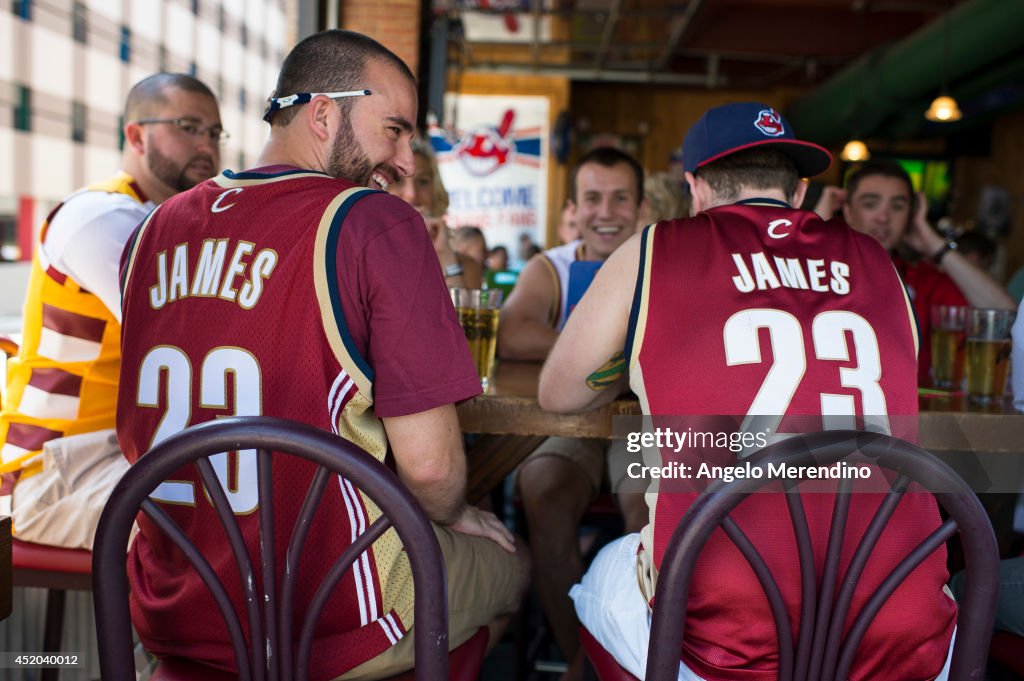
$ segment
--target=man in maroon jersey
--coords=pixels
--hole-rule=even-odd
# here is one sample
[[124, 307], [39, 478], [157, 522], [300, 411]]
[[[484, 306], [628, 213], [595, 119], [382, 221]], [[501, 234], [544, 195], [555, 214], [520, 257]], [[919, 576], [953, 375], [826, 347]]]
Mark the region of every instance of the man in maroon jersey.
[[[916, 334], [903, 287], [883, 247], [838, 221], [824, 222], [815, 213], [796, 210], [806, 189], [800, 178], [824, 172], [832, 159], [822, 147], [796, 140], [784, 119], [773, 108], [753, 102], [713, 108], [689, 131], [684, 144], [684, 163], [695, 216], [651, 226], [619, 248], [608, 260], [558, 339], [541, 377], [540, 397], [543, 408], [563, 412], [591, 409], [610, 401], [628, 382], [648, 414], [669, 416], [683, 423], [740, 415], [767, 419], [775, 433], [795, 417], [814, 427], [853, 427], [860, 419], [872, 430], [916, 437]], [[702, 552], [691, 587], [680, 678], [716, 681], [772, 678], [779, 670], [771, 612], [755, 576], [730, 541], [717, 532]], [[654, 596], [655, 579], [669, 536], [697, 495], [683, 474], [678, 479], [660, 479], [647, 490], [653, 521], [638, 535], [630, 535], [605, 548], [572, 594], [581, 620], [626, 669], [643, 677], [649, 631], [648, 604]], [[895, 592], [862, 642], [852, 679], [932, 679], [942, 672], [954, 627], [955, 605], [942, 591], [947, 578], [944, 551], [930, 557]], [[796, 548], [781, 494], [753, 494], [733, 515], [777, 576], [793, 622], [798, 622], [799, 579], [794, 578]], [[852, 609], [854, 613], [899, 559], [940, 524], [931, 495], [909, 495], [901, 504], [868, 566]], [[821, 548], [827, 540], [832, 494], [805, 494], [813, 543]], [[879, 494], [858, 494], [852, 504], [846, 550], [852, 550], [879, 503]], [[649, 469], [694, 459], [692, 448], [659, 446], [643, 451]]]
[[[465, 504], [465, 461], [454, 404], [480, 393], [480, 385], [421, 217], [407, 204], [379, 190], [413, 171], [411, 140], [416, 112], [414, 77], [398, 57], [368, 37], [348, 31], [328, 31], [306, 38], [287, 56], [265, 118], [271, 123], [270, 138], [253, 170], [224, 173], [161, 205], [139, 228], [123, 259], [124, 319], [122, 377], [118, 408], [118, 435], [123, 451], [133, 463], [157, 442], [191, 424], [229, 415], [271, 415], [300, 421], [340, 434], [382, 460], [391, 455], [398, 474], [434, 523], [449, 573], [450, 643], [456, 647], [482, 626], [497, 625], [514, 609], [523, 588], [525, 558], [504, 526], [492, 515]], [[412, 667], [412, 586], [407, 559], [397, 536], [391, 530], [362, 555], [331, 596], [313, 641], [311, 678], [383, 678]], [[133, 620], [145, 647], [156, 654], [181, 656], [232, 671], [235, 664], [227, 632], [219, 617], [194, 617], [197, 612], [216, 612], [212, 597], [163, 533], [144, 518], [129, 558]], [[337, 557], [380, 512], [346, 480], [330, 486], [310, 533], [316, 548], [302, 554], [296, 598], [298, 614], [309, 605], [316, 587]], [[183, 474], [183, 480], [166, 483], [153, 495], [208, 555], [240, 612], [243, 598], [233, 560], [197, 479]], [[255, 453], [240, 452], [220, 461], [219, 474], [252, 551], [257, 539]], [[283, 529], [297, 516], [313, 471], [290, 460], [275, 466], [275, 511]], [[283, 565], [288, 536], [277, 537], [277, 563]]]

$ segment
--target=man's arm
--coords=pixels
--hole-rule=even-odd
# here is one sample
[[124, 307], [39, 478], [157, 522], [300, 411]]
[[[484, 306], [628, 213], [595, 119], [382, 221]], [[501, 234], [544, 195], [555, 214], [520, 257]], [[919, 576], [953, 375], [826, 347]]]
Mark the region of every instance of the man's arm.
[[813, 209], [816, 214], [824, 220], [830, 220], [838, 214], [846, 200], [846, 191], [836, 186], [825, 186], [820, 196]]
[[548, 266], [539, 256], [529, 261], [520, 274], [508, 299], [502, 307], [497, 340], [497, 353], [501, 358], [517, 360], [542, 360], [546, 358], [558, 337], [558, 331], [551, 327], [549, 321], [550, 313], [556, 303], [557, 295]]
[[443, 272], [448, 266], [459, 265], [463, 268], [462, 274], [449, 276], [445, 274], [445, 282], [448, 287], [461, 287], [473, 289], [481, 288], [483, 281], [482, 267], [477, 262], [458, 253], [452, 248], [449, 230], [442, 218], [424, 217], [425, 224]]
[[[984, 308], [1017, 309], [1014, 301], [994, 279], [955, 250], [950, 250], [942, 257], [941, 264], [943, 271], [950, 277], [960, 290], [971, 306]], [[944, 248], [946, 242], [927, 222], [927, 201], [923, 193], [917, 194], [916, 209], [905, 239], [907, 245], [930, 259]]]
[[609, 403], [627, 387], [628, 357], [623, 356], [629, 317], [639, 265], [641, 234], [637, 234], [616, 250], [598, 272], [592, 284], [574, 310], [542, 370], [539, 391], [540, 405], [544, 410], [563, 413], [587, 411]]
[[480, 289], [483, 284], [483, 269], [481, 264], [471, 257], [456, 252], [456, 259], [463, 268], [463, 280], [466, 288], [475, 289]]
[[454, 405], [448, 404], [419, 413], [382, 419], [396, 462], [398, 476], [417, 499], [428, 517], [435, 522], [466, 534], [489, 538], [510, 552], [514, 552], [513, 536], [493, 514], [483, 512], [465, 502], [466, 466], [458, 420]]

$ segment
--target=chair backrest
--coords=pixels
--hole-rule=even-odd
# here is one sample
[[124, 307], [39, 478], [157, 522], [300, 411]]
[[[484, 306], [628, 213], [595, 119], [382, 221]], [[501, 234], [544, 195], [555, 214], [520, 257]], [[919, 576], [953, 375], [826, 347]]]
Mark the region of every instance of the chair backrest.
[[[99, 522], [93, 553], [95, 606], [102, 677], [108, 681], [135, 680], [129, 601], [129, 587], [125, 560], [131, 527], [140, 509], [173, 540], [202, 578], [221, 611], [233, 645], [239, 679], [303, 681], [308, 677], [310, 650], [316, 623], [335, 585], [363, 552], [393, 524], [408, 554], [415, 586], [415, 631], [416, 679], [447, 679], [448, 654], [447, 587], [443, 560], [434, 531], [413, 496], [388, 468], [358, 447], [332, 434], [301, 423], [269, 417], [232, 417], [194, 425], [154, 446], [129, 469], [113, 491]], [[383, 514], [358, 537], [337, 560], [319, 587], [304, 617], [296, 647], [292, 632], [296, 572], [310, 525], [330, 478], [335, 474], [345, 477], [378, 505]], [[163, 482], [189, 463], [195, 465], [225, 530], [241, 576], [250, 638], [246, 643], [239, 614], [234, 611], [224, 584], [189, 538], [149, 495]], [[259, 585], [242, 533], [208, 457], [219, 453], [245, 449], [257, 449], [259, 498], [260, 560], [262, 580]], [[318, 464], [287, 548], [286, 566], [274, 565], [273, 464], [284, 453]]]
[[[702, 492], [675, 530], [663, 556], [654, 604], [646, 679], [659, 681], [677, 678], [690, 580], [700, 551], [716, 528], [720, 526], [746, 559], [763, 587], [775, 621], [779, 651], [779, 681], [831, 681], [847, 679], [858, 647], [876, 614], [904, 579], [933, 552], [959, 530], [967, 563], [965, 585], [959, 608], [950, 679], [979, 679], [983, 677], [998, 592], [998, 550], [990, 521], [975, 494], [951, 468], [921, 448], [892, 437], [860, 431], [831, 431], [793, 437], [760, 451], [746, 460], [762, 473], [727, 483], [715, 482]], [[753, 492], [779, 479], [778, 470], [833, 465], [857, 453], [869, 463], [895, 474], [889, 490], [866, 529], [844, 575], [838, 573], [853, 480], [839, 480], [822, 575], [816, 574], [807, 519], [797, 486], [800, 480], [783, 480], [787, 505], [797, 541], [801, 588], [799, 640], [794, 644], [792, 626], [778, 586], [761, 555], [728, 514]], [[865, 603], [844, 636], [844, 629], [859, 578], [884, 528], [911, 481], [932, 492], [950, 518], [903, 558]]]

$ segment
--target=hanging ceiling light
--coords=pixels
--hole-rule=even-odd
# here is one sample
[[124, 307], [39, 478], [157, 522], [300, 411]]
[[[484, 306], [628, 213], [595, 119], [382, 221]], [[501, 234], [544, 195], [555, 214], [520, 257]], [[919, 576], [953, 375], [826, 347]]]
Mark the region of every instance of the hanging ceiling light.
[[[858, 138], [863, 131], [864, 126], [860, 124], [860, 128], [851, 130], [855, 137], [846, 143], [840, 154], [840, 160], [847, 162], [858, 162], [870, 160], [871, 155], [865, 143]], [[867, 78], [862, 75], [858, 80], [858, 94], [856, 107], [858, 111], [864, 106], [868, 106], [869, 99], [866, 92]], [[865, 12], [863, 6], [858, 12], [858, 43], [859, 51], [863, 52], [865, 43]], [[864, 120], [864, 116], [859, 116], [856, 120]]]
[[925, 113], [925, 118], [930, 121], [943, 123], [958, 121], [963, 117], [956, 100], [948, 92], [947, 82], [951, 36], [950, 35], [951, 10], [948, 5], [944, 19], [945, 23], [944, 30], [942, 85], [940, 95], [933, 100], [930, 107]]
[[951, 96], [943, 94], [934, 99], [929, 108], [925, 113], [926, 120], [936, 122], [952, 122], [962, 119], [962, 114], [955, 99]]
[[864, 142], [856, 139], [847, 142], [840, 154], [841, 161], [853, 162], [866, 161], [870, 159], [870, 153]]

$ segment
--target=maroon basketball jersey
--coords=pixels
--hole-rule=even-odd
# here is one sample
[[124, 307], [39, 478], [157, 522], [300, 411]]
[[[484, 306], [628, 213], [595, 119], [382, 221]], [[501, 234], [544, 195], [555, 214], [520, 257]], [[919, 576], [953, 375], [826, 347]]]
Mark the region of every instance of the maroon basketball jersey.
[[[889, 258], [878, 243], [836, 221], [823, 222], [814, 213], [794, 210], [778, 202], [760, 201], [714, 208], [693, 218], [659, 223], [643, 233], [641, 267], [628, 336], [631, 384], [648, 414], [683, 417], [702, 415], [753, 419], [777, 433], [863, 427], [916, 441], [916, 331], [905, 292]], [[723, 533], [716, 531], [702, 553], [691, 585], [683, 658], [704, 679], [769, 679], [776, 673], [775, 628], [767, 601], [747, 562]], [[895, 592], [862, 644], [852, 677], [856, 679], [928, 679], [940, 671], [951, 634], [956, 606], [941, 592], [947, 577], [944, 552], [938, 552]], [[793, 623], [797, 624], [800, 577], [790, 519], [781, 493], [753, 494], [732, 515], [763, 554], [783, 590]], [[919, 494], [905, 497], [869, 563], [853, 607], [854, 612], [908, 550], [940, 524], [933, 497]], [[655, 575], [672, 532], [697, 495], [693, 482], [662, 479], [648, 497], [653, 519], [643, 536], [646, 570]], [[819, 572], [822, 568], [834, 496], [828, 492], [804, 495]], [[855, 495], [842, 562], [844, 568], [881, 498], [878, 494]], [[700, 464], [681, 453], [662, 448], [659, 463]]]
[[[422, 219], [401, 200], [314, 172], [293, 170], [271, 173], [225, 173], [165, 202], [140, 226], [123, 262], [123, 358], [118, 410], [118, 439], [127, 458], [134, 462], [154, 444], [189, 425], [229, 415], [272, 415], [303, 422], [340, 434], [383, 461], [388, 446], [379, 416], [414, 412], [465, 399], [479, 392], [479, 385]], [[330, 679], [375, 656], [400, 639], [412, 622], [412, 585], [407, 560], [396, 534], [391, 530], [362, 555], [331, 596], [318, 625], [312, 651], [311, 679]], [[140, 515], [140, 533], [130, 555], [133, 621], [146, 648], [159, 655], [181, 655], [233, 670], [234, 660], [227, 632], [209, 593], [184, 558], [159, 529]], [[310, 530], [310, 540], [299, 565], [296, 595], [296, 632], [319, 583], [343, 550], [379, 516], [379, 510], [348, 481], [334, 477]], [[152, 495], [206, 553], [232, 598], [237, 612], [244, 612], [238, 572], [220, 525], [191, 466], [176, 480], [165, 483]], [[215, 467], [254, 556], [258, 537], [255, 451], [218, 454]], [[314, 471], [314, 466], [289, 457], [274, 466], [277, 565], [282, 567], [289, 538]], [[428, 347], [429, 361], [404, 360]]]

